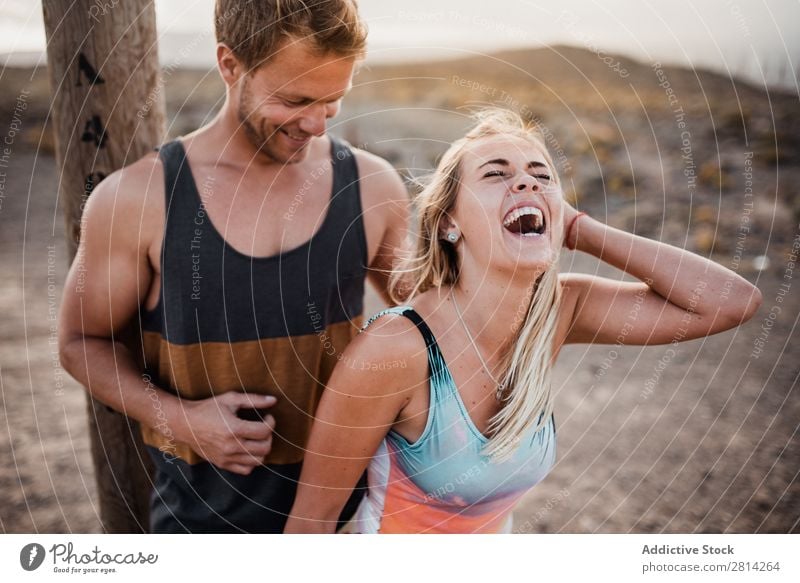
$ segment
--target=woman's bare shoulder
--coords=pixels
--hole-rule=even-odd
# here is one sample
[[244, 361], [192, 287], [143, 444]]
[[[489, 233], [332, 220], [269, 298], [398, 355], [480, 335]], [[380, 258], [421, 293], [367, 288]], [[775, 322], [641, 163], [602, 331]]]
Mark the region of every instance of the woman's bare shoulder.
[[342, 354], [334, 374], [341, 379], [343, 374], [347, 379], [347, 387], [341, 387], [351, 394], [363, 394], [366, 390], [373, 396], [383, 396], [416, 386], [427, 377], [427, 351], [425, 341], [413, 322], [408, 318], [400, 314], [390, 312], [375, 314], [368, 324], [350, 343]]

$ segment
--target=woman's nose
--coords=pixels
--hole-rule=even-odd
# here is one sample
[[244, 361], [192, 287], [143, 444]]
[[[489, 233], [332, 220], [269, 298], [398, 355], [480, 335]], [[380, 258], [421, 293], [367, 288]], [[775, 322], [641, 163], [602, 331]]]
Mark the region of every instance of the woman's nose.
[[530, 190], [535, 192], [539, 190], [540, 186], [537, 180], [532, 176], [528, 175], [524, 175], [519, 178], [516, 182], [513, 189], [517, 192], [523, 192], [527, 190]]

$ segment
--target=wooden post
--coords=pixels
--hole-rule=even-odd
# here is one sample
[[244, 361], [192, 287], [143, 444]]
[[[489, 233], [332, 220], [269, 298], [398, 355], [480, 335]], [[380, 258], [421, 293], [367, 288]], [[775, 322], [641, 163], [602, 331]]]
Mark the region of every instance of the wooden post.
[[[165, 132], [165, 108], [158, 61], [155, 9], [151, 0], [43, 0], [49, 76], [51, 85], [57, 162], [60, 173], [59, 192], [65, 215], [70, 261], [74, 258], [79, 237], [82, 210], [93, 188], [110, 173], [137, 160], [162, 142]], [[151, 464], [141, 441], [138, 424], [89, 397], [88, 406], [92, 456], [96, 473], [103, 530], [115, 533], [144, 532], [148, 531], [148, 519]]]

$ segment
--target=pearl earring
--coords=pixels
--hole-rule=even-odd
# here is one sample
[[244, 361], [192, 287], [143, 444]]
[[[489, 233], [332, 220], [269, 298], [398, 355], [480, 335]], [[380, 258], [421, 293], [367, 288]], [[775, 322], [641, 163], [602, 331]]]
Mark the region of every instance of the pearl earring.
[[448, 242], [449, 240], [451, 243], [455, 243], [458, 239], [458, 234], [452, 232], [447, 235]]

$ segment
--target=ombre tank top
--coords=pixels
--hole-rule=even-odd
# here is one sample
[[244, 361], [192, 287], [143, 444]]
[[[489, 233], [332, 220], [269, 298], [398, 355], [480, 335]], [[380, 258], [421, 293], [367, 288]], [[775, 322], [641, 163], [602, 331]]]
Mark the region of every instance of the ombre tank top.
[[471, 420], [431, 329], [411, 307], [401, 306], [382, 311], [370, 318], [364, 329], [379, 317], [388, 313], [400, 314], [412, 320], [426, 341], [428, 355], [430, 402], [426, 425], [419, 439], [412, 443], [394, 431], [389, 432], [369, 466], [368, 473], [369, 489], [356, 514], [355, 531], [363, 533], [494, 533], [511, 531], [511, 510], [523, 495], [546, 476], [556, 460], [556, 433], [554, 416], [538, 431], [531, 430], [521, 438], [518, 448], [510, 459], [497, 463], [481, 453], [488, 440]]

